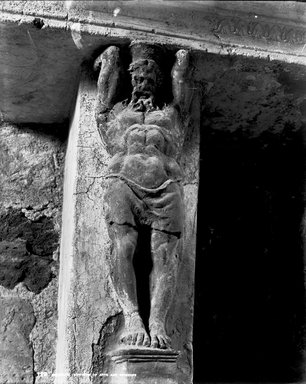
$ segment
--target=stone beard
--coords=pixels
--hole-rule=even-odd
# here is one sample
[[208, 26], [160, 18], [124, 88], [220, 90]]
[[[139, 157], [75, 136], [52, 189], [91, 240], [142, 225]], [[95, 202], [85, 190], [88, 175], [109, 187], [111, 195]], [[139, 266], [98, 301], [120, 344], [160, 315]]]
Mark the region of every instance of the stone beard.
[[162, 82], [162, 74], [154, 60], [148, 59], [140, 59], [130, 65], [129, 70], [131, 74], [133, 90], [130, 104], [135, 111], [144, 112], [149, 112], [157, 109], [155, 102], [155, 94], [160, 87]]
[[[176, 54], [177, 59], [172, 71], [172, 79], [174, 100], [172, 104], [159, 109], [156, 104], [156, 95], [162, 83], [162, 73], [155, 59], [161, 56], [159, 47], [141, 43], [134, 43], [131, 47], [133, 61], [129, 68], [133, 90], [129, 104], [116, 102], [122, 68], [118, 47], [110, 47], [97, 59], [102, 63], [98, 83], [98, 95], [96, 111], [96, 117], [100, 133], [108, 151], [112, 156], [108, 169], [107, 180], [108, 184], [104, 198], [104, 210], [110, 238], [113, 244], [113, 252], [110, 262], [114, 287], [124, 315], [125, 324], [121, 337], [121, 342], [127, 345], [169, 349], [172, 342], [166, 333], [166, 317], [171, 304], [177, 281], [178, 259], [178, 249], [183, 230], [184, 211], [181, 181], [183, 176], [179, 165], [176, 160], [180, 154], [185, 133], [179, 121], [179, 112], [183, 109], [179, 102], [187, 97], [184, 83], [188, 67], [188, 52], [181, 50]], [[148, 324], [145, 324], [139, 313], [139, 304], [137, 300], [137, 289], [133, 258], [138, 241], [139, 230], [144, 226], [150, 229], [151, 239], [150, 247], [153, 266], [150, 276], [150, 314]]]

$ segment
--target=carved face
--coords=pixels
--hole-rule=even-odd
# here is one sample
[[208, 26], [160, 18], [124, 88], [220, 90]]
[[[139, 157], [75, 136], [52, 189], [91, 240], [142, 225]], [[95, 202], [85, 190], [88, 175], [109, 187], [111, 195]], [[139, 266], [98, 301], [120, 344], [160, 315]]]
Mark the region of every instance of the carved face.
[[145, 97], [149, 97], [154, 96], [157, 89], [158, 73], [158, 68], [155, 62], [144, 60], [136, 65], [132, 65], [131, 72], [133, 90], [133, 94], [138, 97], [144, 96]]
[[151, 72], [149, 74], [145, 68], [141, 69], [141, 68], [132, 73], [132, 85], [134, 89], [134, 93], [135, 92], [140, 96], [144, 96], [148, 97], [154, 95], [156, 90], [156, 74]]

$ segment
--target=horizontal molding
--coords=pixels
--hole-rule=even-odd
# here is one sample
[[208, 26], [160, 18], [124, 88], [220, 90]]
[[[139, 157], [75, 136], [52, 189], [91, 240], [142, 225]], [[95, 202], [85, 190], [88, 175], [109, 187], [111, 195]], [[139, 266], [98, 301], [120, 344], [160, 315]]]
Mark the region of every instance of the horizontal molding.
[[241, 17], [225, 17], [217, 18], [219, 17], [213, 19], [213, 33], [218, 34], [224, 34], [228, 36], [231, 35], [245, 37], [250, 37], [256, 39], [299, 45], [303, 45], [306, 44], [306, 28], [293, 27], [292, 25], [286, 25], [273, 23], [269, 23], [264, 21], [256, 21], [246, 20]]
[[[143, 17], [136, 18], [122, 12], [121, 16], [116, 18], [108, 12], [95, 10], [89, 18], [89, 10], [85, 8], [83, 12], [74, 12], [71, 8], [67, 13], [55, 14], [50, 10], [37, 9], [37, 13], [28, 12], [19, 13], [7, 8], [0, 13], [0, 22], [26, 24], [30, 24], [35, 16], [45, 20], [46, 27], [61, 29], [71, 33], [77, 24], [80, 31], [84, 35], [99, 35], [103, 38], [111, 37], [129, 39], [146, 38], [150, 41], [179, 45], [209, 52], [225, 54], [230, 53], [232, 47], [239, 54], [244, 54], [250, 56], [268, 56], [273, 59], [305, 64], [306, 51], [304, 47], [306, 43], [306, 30], [299, 21], [288, 19], [258, 15], [242, 12], [240, 8], [236, 13], [234, 8], [230, 10], [221, 8], [206, 7], [204, 1], [201, 7], [197, 1], [197, 7], [192, 14], [192, 1], [186, 1], [186, 16], [181, 28], [175, 28], [172, 24], [165, 24], [165, 15], [161, 21], [155, 15], [151, 21]], [[172, 17], [178, 9], [182, 12], [178, 2], [174, 2]], [[167, 1], [165, 12], [169, 13], [172, 9]], [[189, 21], [194, 17], [194, 25]]]

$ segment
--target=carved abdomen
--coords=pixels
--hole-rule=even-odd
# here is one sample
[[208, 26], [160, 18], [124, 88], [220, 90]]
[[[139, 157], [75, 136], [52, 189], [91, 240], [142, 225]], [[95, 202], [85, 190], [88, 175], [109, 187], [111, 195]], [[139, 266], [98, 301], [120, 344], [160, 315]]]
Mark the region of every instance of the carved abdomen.
[[125, 177], [146, 188], [154, 188], [158, 187], [165, 182], [168, 178], [165, 169], [163, 159], [160, 157], [143, 154], [134, 154], [125, 156], [120, 174]]
[[[125, 139], [126, 151], [119, 156], [113, 158], [109, 168], [111, 174], [117, 173], [117, 174], [125, 177], [146, 188], [155, 188], [159, 186], [169, 179], [176, 180], [180, 177], [180, 169], [178, 165], [173, 159], [169, 159], [166, 155], [169, 142], [162, 128], [156, 125], [138, 124], [134, 124], [126, 130]], [[169, 162], [174, 163], [169, 167]]]

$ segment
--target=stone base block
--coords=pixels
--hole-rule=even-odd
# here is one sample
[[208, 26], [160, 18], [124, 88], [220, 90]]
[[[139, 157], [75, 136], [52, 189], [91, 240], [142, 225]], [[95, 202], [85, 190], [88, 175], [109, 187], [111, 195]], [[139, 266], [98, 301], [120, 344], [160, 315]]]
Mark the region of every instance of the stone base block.
[[109, 363], [108, 382], [110, 384], [177, 384], [177, 359], [178, 353], [172, 350], [164, 350], [149, 348], [122, 348], [108, 354]]

